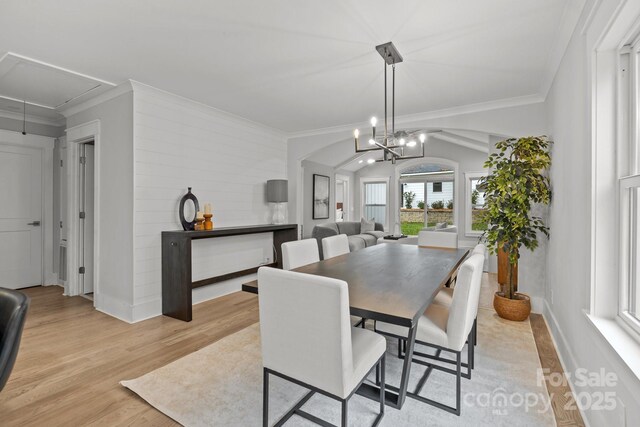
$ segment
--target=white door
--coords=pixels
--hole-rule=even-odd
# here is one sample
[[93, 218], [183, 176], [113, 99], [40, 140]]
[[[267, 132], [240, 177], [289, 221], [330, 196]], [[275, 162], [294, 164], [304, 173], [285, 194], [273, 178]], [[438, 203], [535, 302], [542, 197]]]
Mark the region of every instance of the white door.
[[94, 186], [94, 172], [95, 168], [94, 157], [94, 144], [85, 143], [80, 145], [80, 155], [85, 158], [84, 162], [80, 166], [80, 208], [84, 213], [84, 218], [80, 221], [82, 245], [80, 265], [84, 267], [84, 274], [81, 274], [82, 289], [84, 294], [90, 294], [94, 292]]
[[0, 287], [15, 289], [42, 284], [42, 155], [41, 150], [0, 144]]

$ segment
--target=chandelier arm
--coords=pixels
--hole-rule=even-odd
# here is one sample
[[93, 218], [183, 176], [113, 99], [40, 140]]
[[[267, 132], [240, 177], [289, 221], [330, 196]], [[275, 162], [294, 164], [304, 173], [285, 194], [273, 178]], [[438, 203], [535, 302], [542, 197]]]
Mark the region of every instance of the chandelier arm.
[[[356, 148], [356, 150], [354, 150], [358, 153], [363, 152], [375, 151], [379, 151], [381, 149], [376, 146], [377, 147], [365, 148]], [[378, 143], [376, 142], [376, 144], [380, 144]]]
[[384, 150], [385, 154], [387, 153], [393, 155], [393, 157], [398, 157], [402, 156], [392, 149], [376, 141], [375, 144], [377, 146], [381, 148], [378, 148]]

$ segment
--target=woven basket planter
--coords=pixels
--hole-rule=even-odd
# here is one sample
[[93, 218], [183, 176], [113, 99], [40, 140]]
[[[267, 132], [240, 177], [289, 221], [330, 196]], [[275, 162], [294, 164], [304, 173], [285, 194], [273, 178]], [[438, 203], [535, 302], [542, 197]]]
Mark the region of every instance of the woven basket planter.
[[531, 311], [531, 305], [530, 298], [528, 295], [520, 293], [515, 293], [515, 299], [507, 299], [502, 292], [496, 292], [494, 296], [493, 306], [498, 315], [502, 318], [514, 321], [523, 321], [527, 319]]

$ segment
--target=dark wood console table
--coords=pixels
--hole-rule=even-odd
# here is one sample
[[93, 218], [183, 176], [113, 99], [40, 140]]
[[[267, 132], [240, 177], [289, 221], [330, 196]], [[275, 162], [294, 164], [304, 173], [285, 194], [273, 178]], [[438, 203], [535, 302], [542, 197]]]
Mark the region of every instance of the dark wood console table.
[[282, 268], [281, 244], [288, 241], [297, 240], [297, 224], [286, 224], [284, 225], [261, 225], [230, 227], [223, 227], [208, 231], [168, 231], [162, 232], [162, 310], [164, 315], [185, 321], [192, 321], [192, 289], [257, 272], [259, 266], [192, 282], [192, 240], [272, 232], [276, 262], [268, 265], [273, 267]]

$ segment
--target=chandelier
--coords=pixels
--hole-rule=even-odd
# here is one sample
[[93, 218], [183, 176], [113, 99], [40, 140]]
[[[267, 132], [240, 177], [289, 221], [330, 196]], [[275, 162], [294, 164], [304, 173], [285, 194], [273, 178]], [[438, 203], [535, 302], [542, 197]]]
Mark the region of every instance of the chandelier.
[[[423, 158], [425, 154], [424, 149], [424, 144], [426, 140], [426, 132], [419, 130], [409, 130], [395, 131], [395, 64], [402, 62], [403, 58], [395, 47], [391, 41], [375, 47], [384, 60], [384, 134], [380, 136], [376, 135], [376, 129], [377, 121], [376, 117], [372, 117], [370, 121], [372, 128], [371, 136], [365, 140], [369, 143], [360, 148], [360, 130], [356, 128], [354, 132], [355, 142], [355, 151], [359, 153], [379, 150], [383, 152], [383, 157], [376, 162], [390, 161], [394, 164], [399, 160], [418, 158]], [[390, 65], [392, 69], [391, 110], [391, 132], [388, 131], [387, 96], [387, 69]]]

